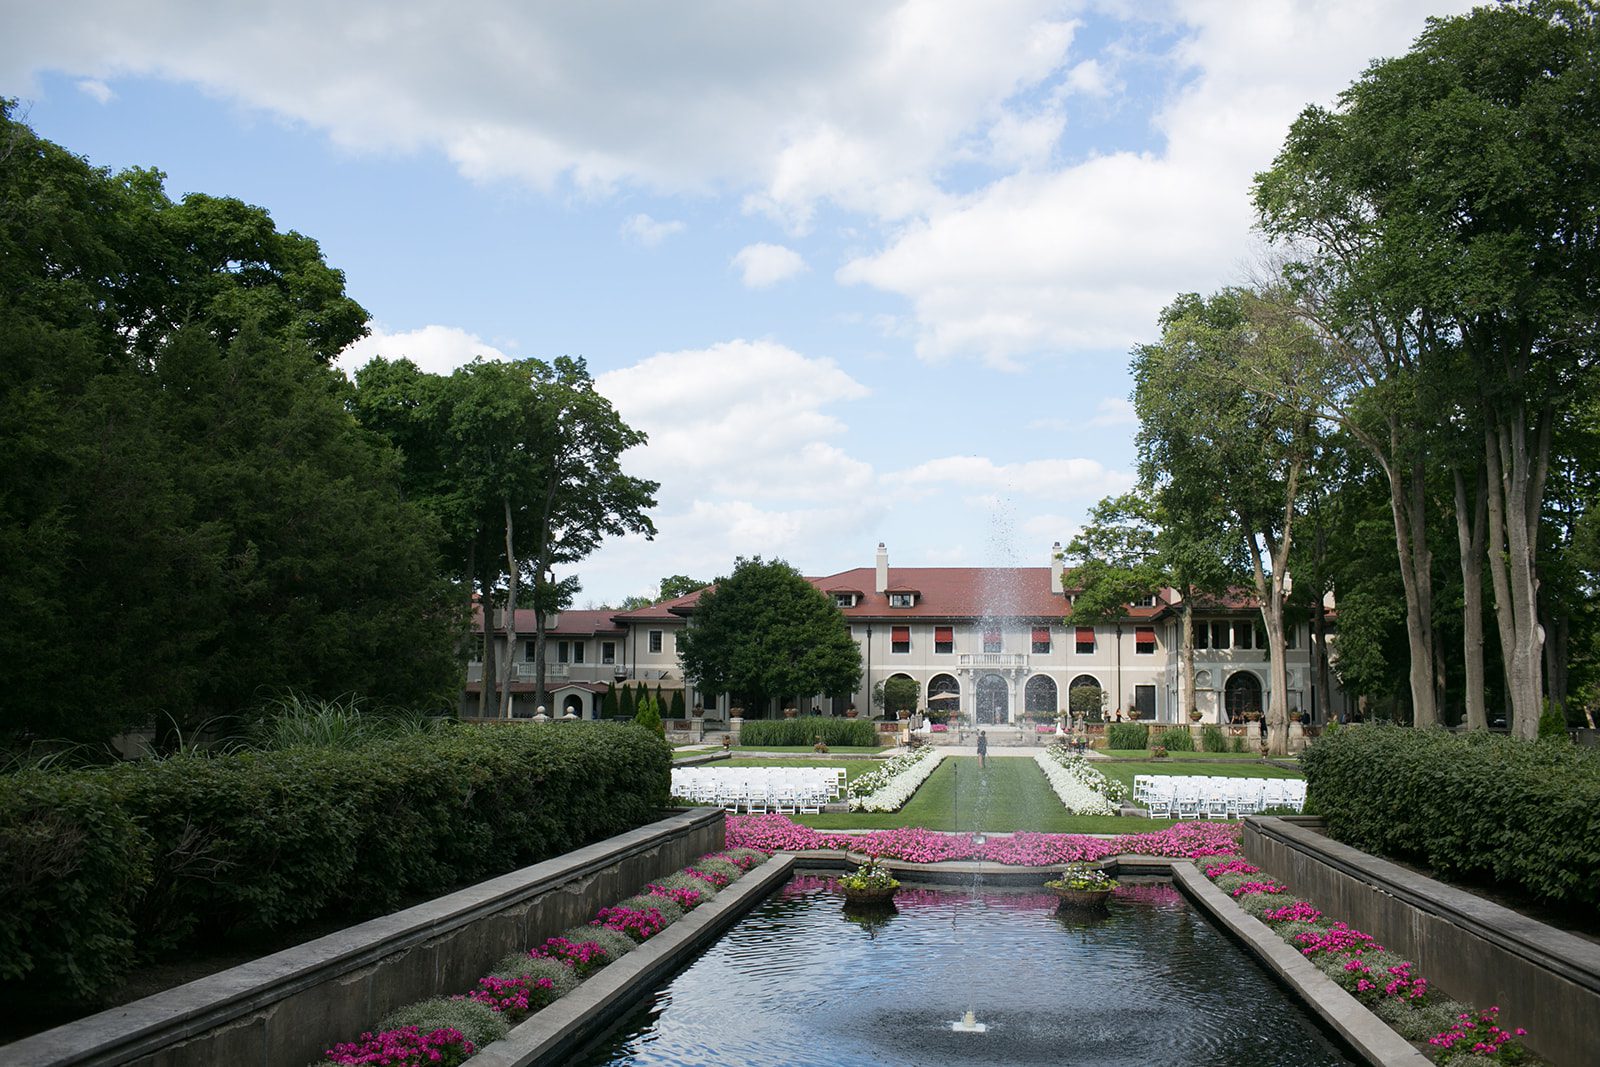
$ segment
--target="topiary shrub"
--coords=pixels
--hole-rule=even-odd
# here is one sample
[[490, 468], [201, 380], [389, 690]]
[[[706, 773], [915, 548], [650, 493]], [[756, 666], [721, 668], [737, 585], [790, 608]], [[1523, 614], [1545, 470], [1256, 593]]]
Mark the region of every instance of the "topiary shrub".
[[665, 728], [660, 713], [658, 703], [652, 698], [647, 697], [639, 703], [633, 722], [660, 737], [665, 738]]

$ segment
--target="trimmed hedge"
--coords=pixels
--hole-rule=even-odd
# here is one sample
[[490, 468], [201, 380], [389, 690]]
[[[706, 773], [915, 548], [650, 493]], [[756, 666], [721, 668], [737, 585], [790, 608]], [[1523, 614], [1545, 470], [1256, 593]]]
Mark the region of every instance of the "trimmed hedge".
[[1311, 798], [1333, 838], [1375, 854], [1420, 861], [1446, 877], [1507, 883], [1543, 900], [1593, 907], [1600, 903], [1600, 751], [1563, 743], [1533, 742], [1479, 732], [1463, 734], [1371, 724], [1335, 731], [1318, 740], [1301, 756]]
[[744, 720], [740, 740], [741, 746], [808, 747], [814, 744], [819, 734], [824, 743], [831, 747], [843, 746], [876, 747], [880, 743], [876, 726], [871, 720], [843, 719], [826, 716], [803, 716], [792, 719]]
[[1114, 750], [1133, 750], [1149, 748], [1149, 726], [1144, 724], [1130, 723], [1112, 723], [1107, 726], [1107, 748]]
[[113, 990], [138, 958], [233, 930], [272, 930], [329, 914], [382, 913], [410, 895], [429, 894], [529, 864], [652, 821], [666, 804], [671, 753], [665, 742], [640, 728], [601, 722], [459, 728], [342, 750], [305, 748], [215, 756], [188, 755], [88, 771], [27, 772], [0, 780], [0, 857], [8, 907], [0, 911], [0, 994], [53, 986], [59, 995], [89, 1002]]

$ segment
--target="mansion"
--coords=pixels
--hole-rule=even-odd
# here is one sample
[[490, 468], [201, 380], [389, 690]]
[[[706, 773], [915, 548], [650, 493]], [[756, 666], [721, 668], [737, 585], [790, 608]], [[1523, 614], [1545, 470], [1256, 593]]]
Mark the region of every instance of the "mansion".
[[[835, 715], [854, 705], [864, 717], [879, 713], [871, 701], [875, 686], [900, 675], [916, 682], [924, 709], [933, 701], [980, 724], [1019, 722], [1019, 713], [1065, 710], [1070, 690], [1090, 685], [1102, 690], [1105, 714], [1136, 708], [1144, 722], [1188, 721], [1179, 700], [1179, 616], [1175, 591], [1161, 590], [1131, 605], [1117, 622], [1077, 625], [1071, 620], [1073, 592], [1055, 544], [1045, 567], [890, 568], [885, 545], [879, 544], [874, 565], [807, 580], [836, 602], [862, 652], [862, 687], [848, 694], [797, 694], [786, 703]], [[699, 592], [632, 611], [565, 611], [547, 618], [546, 686], [549, 714], [596, 718], [607, 686], [643, 684], [668, 699], [682, 689], [686, 708], [701, 703], [710, 722], [728, 718], [728, 696], [698, 692], [683, 676], [677, 655], [678, 637], [692, 619]], [[1231, 597], [1195, 612], [1195, 702], [1205, 722], [1221, 722], [1246, 712], [1264, 710], [1270, 698], [1267, 647], [1259, 611], [1250, 598]], [[1308, 626], [1291, 620], [1288, 626], [1288, 706], [1323, 721], [1344, 703], [1343, 694], [1316, 692]], [[515, 650], [506, 658], [504, 620], [497, 620], [499, 663], [510, 662], [514, 715], [534, 714], [533, 612], [517, 611]], [[461, 713], [477, 714], [483, 663], [470, 662]], [[779, 701], [769, 708], [744, 708], [746, 718], [780, 715]]]

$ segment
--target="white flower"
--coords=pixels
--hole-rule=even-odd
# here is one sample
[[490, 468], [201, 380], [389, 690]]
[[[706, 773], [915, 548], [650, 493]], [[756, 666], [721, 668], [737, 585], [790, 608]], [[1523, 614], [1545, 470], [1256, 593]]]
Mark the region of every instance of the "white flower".
[[1127, 792], [1121, 783], [1113, 782], [1089, 765], [1088, 760], [1053, 746], [1036, 754], [1035, 760], [1068, 811], [1080, 815], [1113, 815], [1117, 813], [1117, 804]]
[[891, 758], [880, 769], [857, 778], [849, 787], [849, 803], [851, 811], [892, 812], [901, 808], [944, 759], [945, 752], [925, 747]]

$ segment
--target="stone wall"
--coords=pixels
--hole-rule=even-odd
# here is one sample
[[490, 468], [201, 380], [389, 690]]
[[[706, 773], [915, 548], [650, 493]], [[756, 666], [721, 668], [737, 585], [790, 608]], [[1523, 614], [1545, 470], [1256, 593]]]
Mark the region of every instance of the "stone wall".
[[1528, 1029], [1527, 1047], [1557, 1065], [1589, 1064], [1600, 1049], [1600, 945], [1542, 924], [1513, 911], [1339, 843], [1318, 832], [1316, 819], [1257, 818], [1246, 820], [1242, 848], [1248, 859], [1332, 916], [1373, 935], [1388, 948], [1414, 961], [1431, 985], [1450, 996], [1482, 1009], [1498, 1004], [1504, 1024]]
[[395, 1008], [435, 995], [466, 990], [500, 958], [592, 918], [595, 912], [724, 844], [724, 815], [719, 809], [692, 809], [535, 865], [496, 878], [0, 1048], [0, 1065], [39, 1067], [125, 1063], [145, 1067], [207, 1067], [218, 1064], [275, 1067], [313, 1062], [334, 1042], [353, 1039]]

